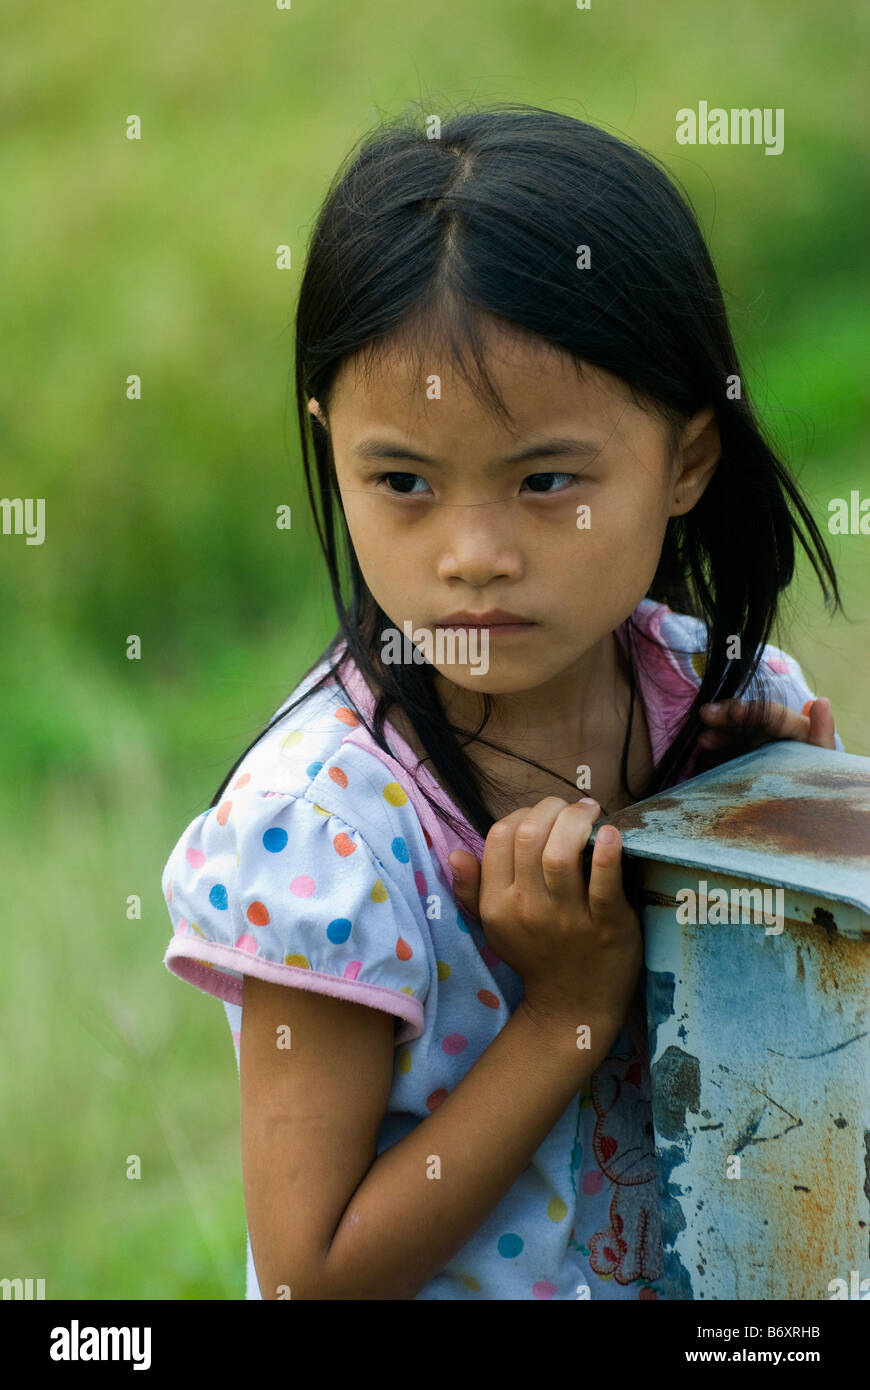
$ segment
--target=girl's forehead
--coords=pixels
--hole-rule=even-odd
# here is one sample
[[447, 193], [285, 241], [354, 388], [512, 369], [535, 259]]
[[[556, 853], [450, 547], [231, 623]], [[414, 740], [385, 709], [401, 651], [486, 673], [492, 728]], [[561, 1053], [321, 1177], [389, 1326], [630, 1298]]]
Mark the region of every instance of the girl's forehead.
[[364, 405], [395, 408], [406, 401], [408, 408], [452, 400], [466, 409], [484, 401], [483, 376], [493, 383], [512, 413], [549, 404], [550, 410], [574, 407], [606, 416], [632, 400], [627, 385], [614, 375], [538, 339], [504, 337], [486, 346], [481, 364], [465, 356], [458, 361], [454, 344], [433, 340], [430, 348], [418, 342], [374, 346], [345, 359], [337, 371], [329, 397], [333, 411], [340, 403], [352, 401], [355, 410]]

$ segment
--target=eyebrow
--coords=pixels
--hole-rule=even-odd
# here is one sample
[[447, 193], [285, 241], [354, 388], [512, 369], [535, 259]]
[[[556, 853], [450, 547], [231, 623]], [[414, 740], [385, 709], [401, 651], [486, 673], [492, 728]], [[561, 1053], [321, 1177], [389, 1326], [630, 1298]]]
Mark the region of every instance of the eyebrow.
[[[601, 454], [602, 446], [591, 441], [560, 437], [540, 442], [498, 461], [496, 467], [506, 467], [535, 458], [575, 456], [579, 455], [591, 457]], [[352, 452], [364, 459], [381, 460], [410, 460], [420, 462], [437, 469], [443, 469], [444, 465], [437, 460], [400, 445], [393, 445], [376, 438], [366, 438], [355, 446]]]

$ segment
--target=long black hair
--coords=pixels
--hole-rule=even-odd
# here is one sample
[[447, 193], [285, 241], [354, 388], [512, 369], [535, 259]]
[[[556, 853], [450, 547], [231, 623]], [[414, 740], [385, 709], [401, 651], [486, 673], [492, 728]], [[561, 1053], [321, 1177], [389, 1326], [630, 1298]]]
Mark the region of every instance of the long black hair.
[[[434, 333], [447, 340], [462, 375], [502, 418], [511, 414], [486, 372], [481, 329], [493, 323], [527, 333], [623, 379], [636, 401], [657, 410], [674, 438], [696, 411], [712, 404], [721, 442], [720, 462], [700, 499], [686, 515], [669, 518], [659, 565], [647, 596], [704, 621], [708, 638], [700, 687], [674, 738], [642, 788], [628, 788], [627, 765], [635, 698], [634, 639], [653, 640], [628, 619], [625, 623], [631, 703], [621, 763], [621, 782], [633, 801], [678, 782], [696, 746], [701, 703], [742, 694], [753, 680], [783, 592], [793, 578], [798, 540], [819, 579], [827, 606], [842, 607], [831, 556], [795, 484], [762, 435], [738, 361], [716, 272], [690, 205], [655, 158], [605, 131], [567, 115], [517, 102], [455, 112], [438, 132], [416, 104], [361, 138], [335, 176], [314, 227], [298, 301], [295, 342], [296, 399], [306, 486], [338, 616], [339, 631], [303, 680], [326, 660], [326, 671], [297, 701], [284, 707], [239, 757], [210, 803], [216, 805], [247, 752], [292, 708], [331, 680], [350, 699], [341, 680], [341, 663], [350, 656], [377, 696], [369, 731], [388, 754], [384, 725], [394, 704], [405, 712], [442, 783], [484, 838], [493, 822], [484, 791], [494, 785], [463, 751], [466, 741], [480, 738], [492, 712], [492, 697], [484, 693], [479, 727], [463, 730], [449, 723], [436, 692], [433, 664], [383, 664], [378, 640], [391, 621], [374, 600], [360, 571], [341, 503], [328, 431], [307, 409], [314, 396], [328, 416], [330, 390], [339, 368], [351, 355], [370, 367], [398, 342], [422, 362]], [[590, 247], [589, 267], [578, 272], [578, 246]], [[312, 481], [307, 430], [311, 429], [317, 482]], [[741, 655], [731, 658], [729, 640], [739, 634]], [[464, 348], [469, 347], [477, 375], [468, 373]]]

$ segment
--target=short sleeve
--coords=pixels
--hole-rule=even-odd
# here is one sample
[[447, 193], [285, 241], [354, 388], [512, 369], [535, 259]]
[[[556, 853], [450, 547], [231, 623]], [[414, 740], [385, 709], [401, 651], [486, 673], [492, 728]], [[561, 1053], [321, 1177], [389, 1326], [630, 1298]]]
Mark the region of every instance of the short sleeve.
[[424, 912], [409, 865], [386, 866], [357, 829], [305, 797], [246, 788], [228, 803], [208, 810], [187, 826], [164, 867], [163, 891], [175, 933], [163, 959], [169, 971], [203, 991], [235, 1005], [242, 1003], [242, 977], [246, 974], [289, 986], [325, 993], [386, 1011], [402, 1021], [396, 1044], [422, 1036], [424, 1021], [424, 1003], [436, 964]]
[[[774, 646], [766, 645], [756, 675], [747, 692], [742, 698], [749, 699], [757, 693], [759, 680], [763, 680], [764, 685], [770, 699], [800, 713], [808, 713], [808, 707], [817, 697], [816, 693], [810, 690], [800, 666], [794, 658]], [[835, 747], [839, 751], [845, 751], [839, 734], [834, 730]]]

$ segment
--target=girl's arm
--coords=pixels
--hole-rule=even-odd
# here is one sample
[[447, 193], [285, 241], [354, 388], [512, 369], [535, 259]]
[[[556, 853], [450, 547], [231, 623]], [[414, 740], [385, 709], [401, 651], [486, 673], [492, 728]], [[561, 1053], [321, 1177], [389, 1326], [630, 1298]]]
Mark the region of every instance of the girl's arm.
[[[412, 1300], [471, 1238], [514, 1184], [578, 1091], [607, 1055], [623, 1021], [613, 1016], [590, 1017], [591, 1048], [577, 1049], [576, 1018], [533, 1012], [523, 1000], [501, 1031], [453, 1090], [411, 1133], [376, 1157], [376, 1138], [390, 1095], [394, 1058], [394, 1022], [388, 1013], [314, 992], [297, 990], [245, 976], [241, 1044], [242, 1166], [252, 1252], [262, 1297], [310, 1300]], [[291, 1049], [276, 1046], [280, 1028], [291, 1025]]]

